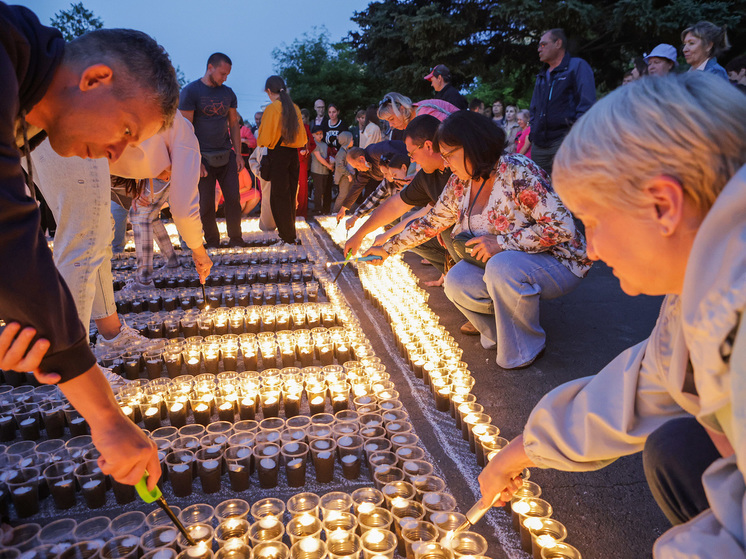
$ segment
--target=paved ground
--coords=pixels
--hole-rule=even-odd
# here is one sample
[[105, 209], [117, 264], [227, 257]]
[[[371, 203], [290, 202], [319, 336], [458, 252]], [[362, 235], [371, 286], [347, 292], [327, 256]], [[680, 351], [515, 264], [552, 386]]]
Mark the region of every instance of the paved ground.
[[[526, 370], [505, 373], [494, 365], [494, 351], [483, 350], [476, 337], [466, 337], [458, 331], [464, 318], [447, 299], [441, 288], [429, 288], [430, 304], [464, 350], [464, 357], [477, 381], [474, 392], [504, 436], [509, 439], [519, 434], [532, 408], [545, 393], [563, 382], [595, 373], [620, 352], [645, 338], [652, 328], [658, 313], [661, 298], [625, 296], [608, 267], [596, 263], [579, 289], [566, 297], [542, 303], [542, 323], [549, 337], [545, 356]], [[637, 558], [650, 557], [654, 540], [669, 526], [647, 489], [639, 455], [621, 459], [601, 471], [581, 474], [534, 469], [530, 478], [542, 487], [544, 497], [554, 506], [554, 516], [568, 527], [568, 541], [580, 549], [585, 559]], [[444, 475], [463, 512], [478, 498], [476, 478], [479, 471], [467, 447], [462, 444], [449, 416], [433, 411], [418, 381], [409, 373], [391, 345], [390, 329], [379, 312], [360, 296], [360, 283], [353, 273], [346, 271], [339, 283], [364, 324], [378, 354], [387, 361], [405, 404], [416, 424], [417, 431]], [[490, 541], [489, 557], [528, 558], [520, 549], [520, 542], [510, 528], [508, 516], [499, 511], [484, 518], [477, 530]], [[420, 258], [410, 255], [404, 258], [422, 280], [437, 279], [435, 268], [420, 265]]]

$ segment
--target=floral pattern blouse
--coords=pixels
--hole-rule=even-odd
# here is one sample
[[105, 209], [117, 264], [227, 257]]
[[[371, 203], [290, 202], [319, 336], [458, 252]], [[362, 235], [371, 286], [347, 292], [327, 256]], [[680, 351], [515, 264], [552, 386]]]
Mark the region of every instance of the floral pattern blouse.
[[546, 173], [527, 157], [516, 154], [504, 154], [498, 161], [495, 168], [495, 181], [488, 200], [480, 214], [468, 215], [472, 180], [462, 181], [453, 173], [437, 202], [428, 214], [409, 223], [403, 231], [384, 244], [383, 248], [391, 255], [413, 248], [454, 224], [453, 236], [463, 231], [470, 231], [474, 236], [495, 235], [502, 250], [518, 250], [530, 253], [548, 252], [578, 277], [584, 277], [591, 266], [591, 261], [587, 258], [585, 240], [581, 232], [576, 229], [572, 215], [552, 189], [550, 180]]

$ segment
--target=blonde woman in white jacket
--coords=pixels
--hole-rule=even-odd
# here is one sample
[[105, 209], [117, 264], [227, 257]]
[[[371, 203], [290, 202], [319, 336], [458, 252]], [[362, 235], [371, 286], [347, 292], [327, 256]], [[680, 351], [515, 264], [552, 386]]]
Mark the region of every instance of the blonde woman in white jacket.
[[479, 477], [483, 501], [503, 505], [519, 484], [517, 476], [525, 466], [580, 471], [600, 469], [619, 457], [642, 451], [648, 481], [656, 500], [675, 526], [658, 539], [653, 550], [655, 558], [746, 558], [744, 527], [746, 499], [746, 330], [739, 320], [746, 309], [746, 96], [703, 72], [634, 82], [601, 100], [575, 124], [559, 150], [554, 165], [554, 186], [565, 203], [585, 223], [588, 257], [606, 261], [628, 294], [666, 295], [657, 324], [648, 339], [624, 352], [596, 375], [568, 382], [546, 395], [534, 409], [522, 433], [490, 462]]

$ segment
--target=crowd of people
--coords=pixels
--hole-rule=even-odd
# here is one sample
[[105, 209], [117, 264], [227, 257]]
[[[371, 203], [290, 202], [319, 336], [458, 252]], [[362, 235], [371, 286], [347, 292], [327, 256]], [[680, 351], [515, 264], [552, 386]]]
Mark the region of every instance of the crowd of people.
[[[180, 90], [167, 53], [146, 34], [128, 30], [97, 30], [66, 44], [58, 31], [41, 25], [32, 11], [0, 3], [1, 147], [0, 257], [6, 263], [0, 289], [0, 369], [32, 371], [42, 383], [55, 383], [88, 421], [103, 472], [132, 485], [148, 470], [150, 489], [158, 480], [159, 464], [154, 444], [121, 412], [88, 343], [87, 325], [92, 318], [98, 327], [97, 347], [117, 347], [136, 341], [139, 334], [120, 319], [113, 304], [111, 198], [128, 206], [137, 248], [137, 276], [125, 289], [152, 289], [154, 237], [171, 265], [174, 252], [157, 216], [166, 202], [203, 283], [213, 265], [206, 249], [222, 246], [216, 223], [216, 186], [222, 193], [229, 247], [243, 247], [240, 218], [261, 200], [261, 227], [277, 230], [280, 245], [296, 244], [295, 218], [307, 209], [310, 173], [315, 212], [335, 215], [350, 228], [364, 216], [368, 218], [343, 247], [345, 254], [358, 253], [364, 236], [381, 226], [393, 225], [366, 251], [381, 263], [394, 254], [413, 249], [439, 269], [446, 294], [467, 320], [463, 328], [496, 352], [497, 373], [529, 367], [547, 347], [539, 313], [539, 300], [563, 296], [579, 286], [595, 259], [607, 262], [628, 294], [666, 295], [659, 319], [648, 339], [627, 350], [596, 375], [560, 385], [537, 404], [523, 432], [488, 464], [479, 479], [486, 504], [508, 503], [526, 466], [582, 471], [601, 468], [618, 457], [642, 451], [651, 492], [674, 526], [655, 543], [655, 557], [744, 557], [746, 424], [740, 411], [746, 389], [745, 340], [740, 323], [746, 302], [744, 255], [746, 156], [746, 96], [726, 80], [742, 83], [746, 74], [742, 56], [721, 67], [716, 59], [729, 48], [724, 28], [702, 21], [682, 31], [683, 54], [691, 71], [679, 73], [676, 48], [658, 44], [630, 73], [632, 80], [597, 102], [592, 67], [569, 54], [562, 29], [547, 30], [537, 44], [542, 67], [527, 111], [497, 99], [486, 116], [484, 102], [468, 103], [452, 84], [449, 68], [438, 64], [424, 77], [432, 83], [435, 97], [416, 102], [396, 91], [356, 115], [357, 140], [333, 103], [314, 102], [315, 117], [296, 106], [282, 77], [270, 75], [264, 86], [270, 104], [254, 117], [256, 129], [241, 123], [235, 93], [225, 84], [233, 63], [223, 52], [208, 57], [205, 75]], [[53, 257], [40, 230], [36, 190], [42, 192], [58, 222]], [[242, 196], [240, 175], [254, 194]]]

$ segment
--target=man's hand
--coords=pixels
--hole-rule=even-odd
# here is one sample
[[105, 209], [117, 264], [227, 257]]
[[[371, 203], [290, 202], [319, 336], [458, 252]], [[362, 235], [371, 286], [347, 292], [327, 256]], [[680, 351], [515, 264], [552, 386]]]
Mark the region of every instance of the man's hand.
[[380, 246], [371, 246], [362, 256], [378, 256], [381, 258], [378, 260], [372, 260], [371, 262], [376, 265], [381, 265], [390, 255]]
[[192, 256], [195, 266], [200, 278], [200, 283], [205, 283], [206, 279], [209, 275], [211, 268], [213, 264], [205, 248], [201, 246], [192, 250]]
[[240, 154], [237, 154], [236, 160], [237, 164], [237, 171], [240, 173], [245, 167], [245, 162], [243, 158]]
[[[28, 327], [21, 330], [20, 324], [14, 322], [7, 325], [0, 334], [0, 369], [11, 371], [41, 373], [39, 369], [41, 361], [49, 348], [50, 344], [46, 339], [39, 339], [32, 345], [30, 345], [37, 332], [34, 328]], [[45, 382], [51, 384], [59, 381], [60, 377], [56, 374], [49, 374], [51, 382]]]
[[466, 241], [465, 246], [471, 247], [471, 256], [474, 258], [483, 262], [487, 262], [492, 256], [502, 251], [494, 235], [485, 235], [472, 238]]
[[351, 251], [354, 257], [358, 252], [362, 243], [362, 237], [360, 237], [358, 233], [356, 233], [349, 239], [348, 239], [344, 246], [343, 254], [348, 255]]
[[146, 436], [141, 429], [120, 412], [105, 422], [90, 422], [92, 439], [95, 446], [101, 454], [98, 463], [103, 473], [111, 476], [117, 481], [124, 484], [134, 485], [142, 478], [146, 470], [149, 474], [147, 486], [150, 491], [154, 488], [161, 474], [160, 463], [155, 443]]
[[200, 163], [200, 177], [202, 178], [206, 177], [208, 173], [204, 163]]
[[346, 230], [350, 230], [354, 226], [358, 219], [358, 216], [353, 215], [349, 217], [345, 223]]
[[337, 224], [343, 219], [346, 214], [347, 208], [343, 207], [341, 207], [336, 216], [336, 220]]
[[491, 503], [495, 506], [503, 506], [512, 499], [513, 494], [523, 485], [523, 480], [519, 477], [524, 468], [534, 465], [526, 455], [523, 445], [523, 436], [521, 435], [514, 439], [491, 460], [483, 470], [478, 479], [480, 486], [483, 501]]

